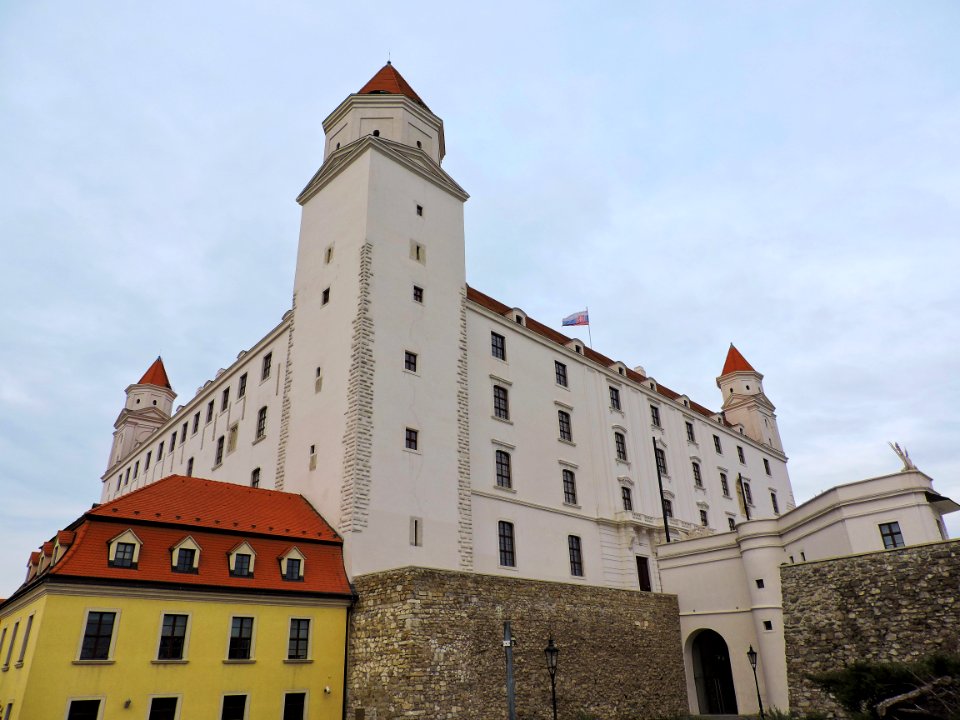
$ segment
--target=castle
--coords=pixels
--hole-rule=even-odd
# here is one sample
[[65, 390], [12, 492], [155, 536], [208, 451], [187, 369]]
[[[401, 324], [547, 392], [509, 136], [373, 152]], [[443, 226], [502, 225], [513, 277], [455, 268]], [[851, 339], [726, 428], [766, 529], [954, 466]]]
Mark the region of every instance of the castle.
[[[609, 591], [675, 593], [681, 601], [668, 631], [683, 633], [676, 648], [665, 651], [664, 668], [683, 656], [690, 710], [734, 712], [738, 705], [701, 689], [703, 677], [738, 700], [741, 712], [756, 709], [742, 669], [713, 675], [692, 645], [694, 637], [718, 617], [745, 612], [744, 621], [722, 630], [730, 645], [758, 646], [764, 658], [759, 687], [787, 707], [783, 639], [774, 594], [742, 591], [762, 575], [771, 578], [793, 549], [779, 524], [796, 509], [774, 407], [763, 390], [763, 377], [732, 344], [717, 380], [721, 405], [716, 412], [661, 384], [641, 368], [611, 358], [466, 284], [463, 206], [469, 195], [441, 166], [446, 151], [443, 123], [390, 63], [326, 117], [323, 163], [297, 198], [302, 214], [292, 305], [276, 326], [179, 406], [160, 357], [127, 392], [100, 492], [104, 503], [170, 475], [195, 476], [302, 494], [343, 537], [346, 571], [359, 590], [362, 619], [365, 593], [380, 598], [380, 577], [395, 581], [405, 569], [417, 569], [413, 587], [425, 577], [461, 578], [481, 595], [486, 577], [498, 591], [522, 593], [523, 583], [561, 583], [582, 588], [583, 598]], [[751, 566], [734, 580], [710, 574], [714, 598], [688, 594], [705, 581], [694, 569], [708, 556]], [[931, 487], [923, 475], [887, 494], [911, 505]], [[872, 549], [882, 537], [863, 532], [845, 551]], [[938, 540], [925, 515], [913, 543]], [[623, 620], [639, 626], [652, 605]], [[673, 711], [686, 711], [686, 698], [671, 697]], [[744, 551], [760, 536], [763, 553]], [[721, 588], [736, 582], [735, 603]], [[389, 673], [366, 669], [382, 681]], [[358, 668], [366, 656], [355, 647]], [[686, 609], [685, 596], [701, 601]]]

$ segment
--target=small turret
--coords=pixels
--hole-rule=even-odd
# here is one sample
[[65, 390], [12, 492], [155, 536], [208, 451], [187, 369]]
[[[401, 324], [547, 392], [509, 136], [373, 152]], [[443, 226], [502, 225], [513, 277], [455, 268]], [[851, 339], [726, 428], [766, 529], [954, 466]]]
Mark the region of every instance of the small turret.
[[158, 356], [139, 381], [127, 387], [125, 406], [115, 422], [114, 440], [108, 464], [108, 469], [132, 451], [171, 417], [173, 404], [176, 394], [172, 389], [161, 358]]
[[717, 379], [717, 384], [723, 395], [722, 409], [726, 420], [735, 425], [741, 425], [746, 436], [760, 443], [768, 446], [782, 453], [783, 449], [777, 425], [774, 406], [764, 393], [762, 385], [763, 375], [756, 371], [731, 342], [721, 374]]

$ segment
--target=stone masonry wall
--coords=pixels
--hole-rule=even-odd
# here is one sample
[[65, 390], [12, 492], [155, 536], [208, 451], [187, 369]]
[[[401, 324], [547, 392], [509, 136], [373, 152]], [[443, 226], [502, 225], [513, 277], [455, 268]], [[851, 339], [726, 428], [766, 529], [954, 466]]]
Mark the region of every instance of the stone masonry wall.
[[806, 678], [810, 674], [836, 669], [857, 660], [882, 661], [910, 661], [938, 652], [960, 653], [960, 541], [948, 541], [848, 557], [781, 567], [788, 678], [791, 708], [802, 712], [817, 711], [833, 716], [843, 714], [838, 706]]
[[517, 720], [545, 720], [551, 717], [550, 686], [543, 650], [552, 632], [560, 649], [557, 678], [559, 720], [594, 718], [634, 720], [681, 715], [687, 708], [676, 596], [418, 568], [406, 568], [354, 578], [359, 600], [352, 613], [348, 649], [348, 720], [390, 720], [394, 718], [450, 718], [483, 720], [506, 717], [505, 656], [502, 641], [504, 620], [511, 620], [514, 637]]

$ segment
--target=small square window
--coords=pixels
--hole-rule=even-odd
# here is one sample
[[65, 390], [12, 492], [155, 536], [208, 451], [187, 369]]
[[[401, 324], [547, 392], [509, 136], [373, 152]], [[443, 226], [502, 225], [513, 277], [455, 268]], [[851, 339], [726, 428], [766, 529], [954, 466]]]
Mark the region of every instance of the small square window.
[[879, 524], [879, 528], [885, 549], [892, 549], [905, 546], [905, 542], [899, 526], [899, 522]]
[[419, 448], [419, 434], [418, 430], [410, 428], [406, 428], [405, 435], [405, 449], [417, 451]]
[[763, 579], [757, 579], [755, 580], [756, 584], [757, 589], [764, 589], [765, 587], [765, 583]]
[[416, 214], [419, 216], [423, 216], [423, 206], [418, 204], [417, 206], [416, 204]]
[[769, 631], [773, 630], [773, 625], [772, 621], [766, 620], [764, 621], [763, 622], [763, 626], [764, 630]]
[[177, 717], [177, 711], [179, 699], [176, 697], [153, 697], [150, 702], [150, 708], [148, 720], [175, 720]]
[[405, 370], [415, 373], [417, 372], [417, 361], [418, 357], [417, 354], [409, 351], [405, 351], [404, 366]]
[[224, 695], [222, 702], [222, 710], [220, 720], [245, 720], [246, 716], [246, 695]]
[[424, 302], [424, 291], [422, 287], [417, 286], [413, 286], [413, 299], [415, 302], [422, 303]]

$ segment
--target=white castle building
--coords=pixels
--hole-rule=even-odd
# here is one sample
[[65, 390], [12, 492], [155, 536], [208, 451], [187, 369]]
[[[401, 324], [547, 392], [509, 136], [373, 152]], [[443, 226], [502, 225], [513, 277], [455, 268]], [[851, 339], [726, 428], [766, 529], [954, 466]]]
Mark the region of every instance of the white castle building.
[[[349, 96], [322, 123], [326, 136], [323, 164], [298, 197], [302, 215], [292, 306], [279, 323], [174, 411], [175, 396], [159, 357], [138, 383], [128, 386], [100, 495], [104, 502], [173, 473], [302, 493], [343, 536], [349, 577], [413, 566], [640, 590], [664, 591], [656, 550], [666, 540], [699, 538], [705, 552], [730, 558], [745, 528], [757, 520], [775, 524], [795, 506], [773, 405], [763, 391], [763, 378], [731, 344], [718, 380], [722, 403], [716, 412], [660, 384], [640, 368], [609, 358], [537, 321], [514, 305], [523, 299], [496, 300], [466, 285], [463, 206], [469, 195], [440, 167], [445, 153], [444, 124], [388, 62], [358, 93]], [[752, 644], [774, 654], [777, 642], [765, 642], [760, 616], [726, 627], [731, 647]], [[670, 593], [702, 585], [707, 576], [685, 573], [688, 557], [677, 543], [670, 549]], [[753, 686], [734, 678], [741, 711], [751, 711]], [[697, 711], [694, 660], [686, 647], [691, 709]], [[766, 561], [775, 567], [790, 554], [782, 545]], [[683, 625], [684, 643], [703, 625], [694, 620]], [[780, 666], [761, 679], [765, 687], [780, 683]], [[747, 595], [736, 610], [750, 613]], [[774, 605], [770, 594], [753, 600]]]

